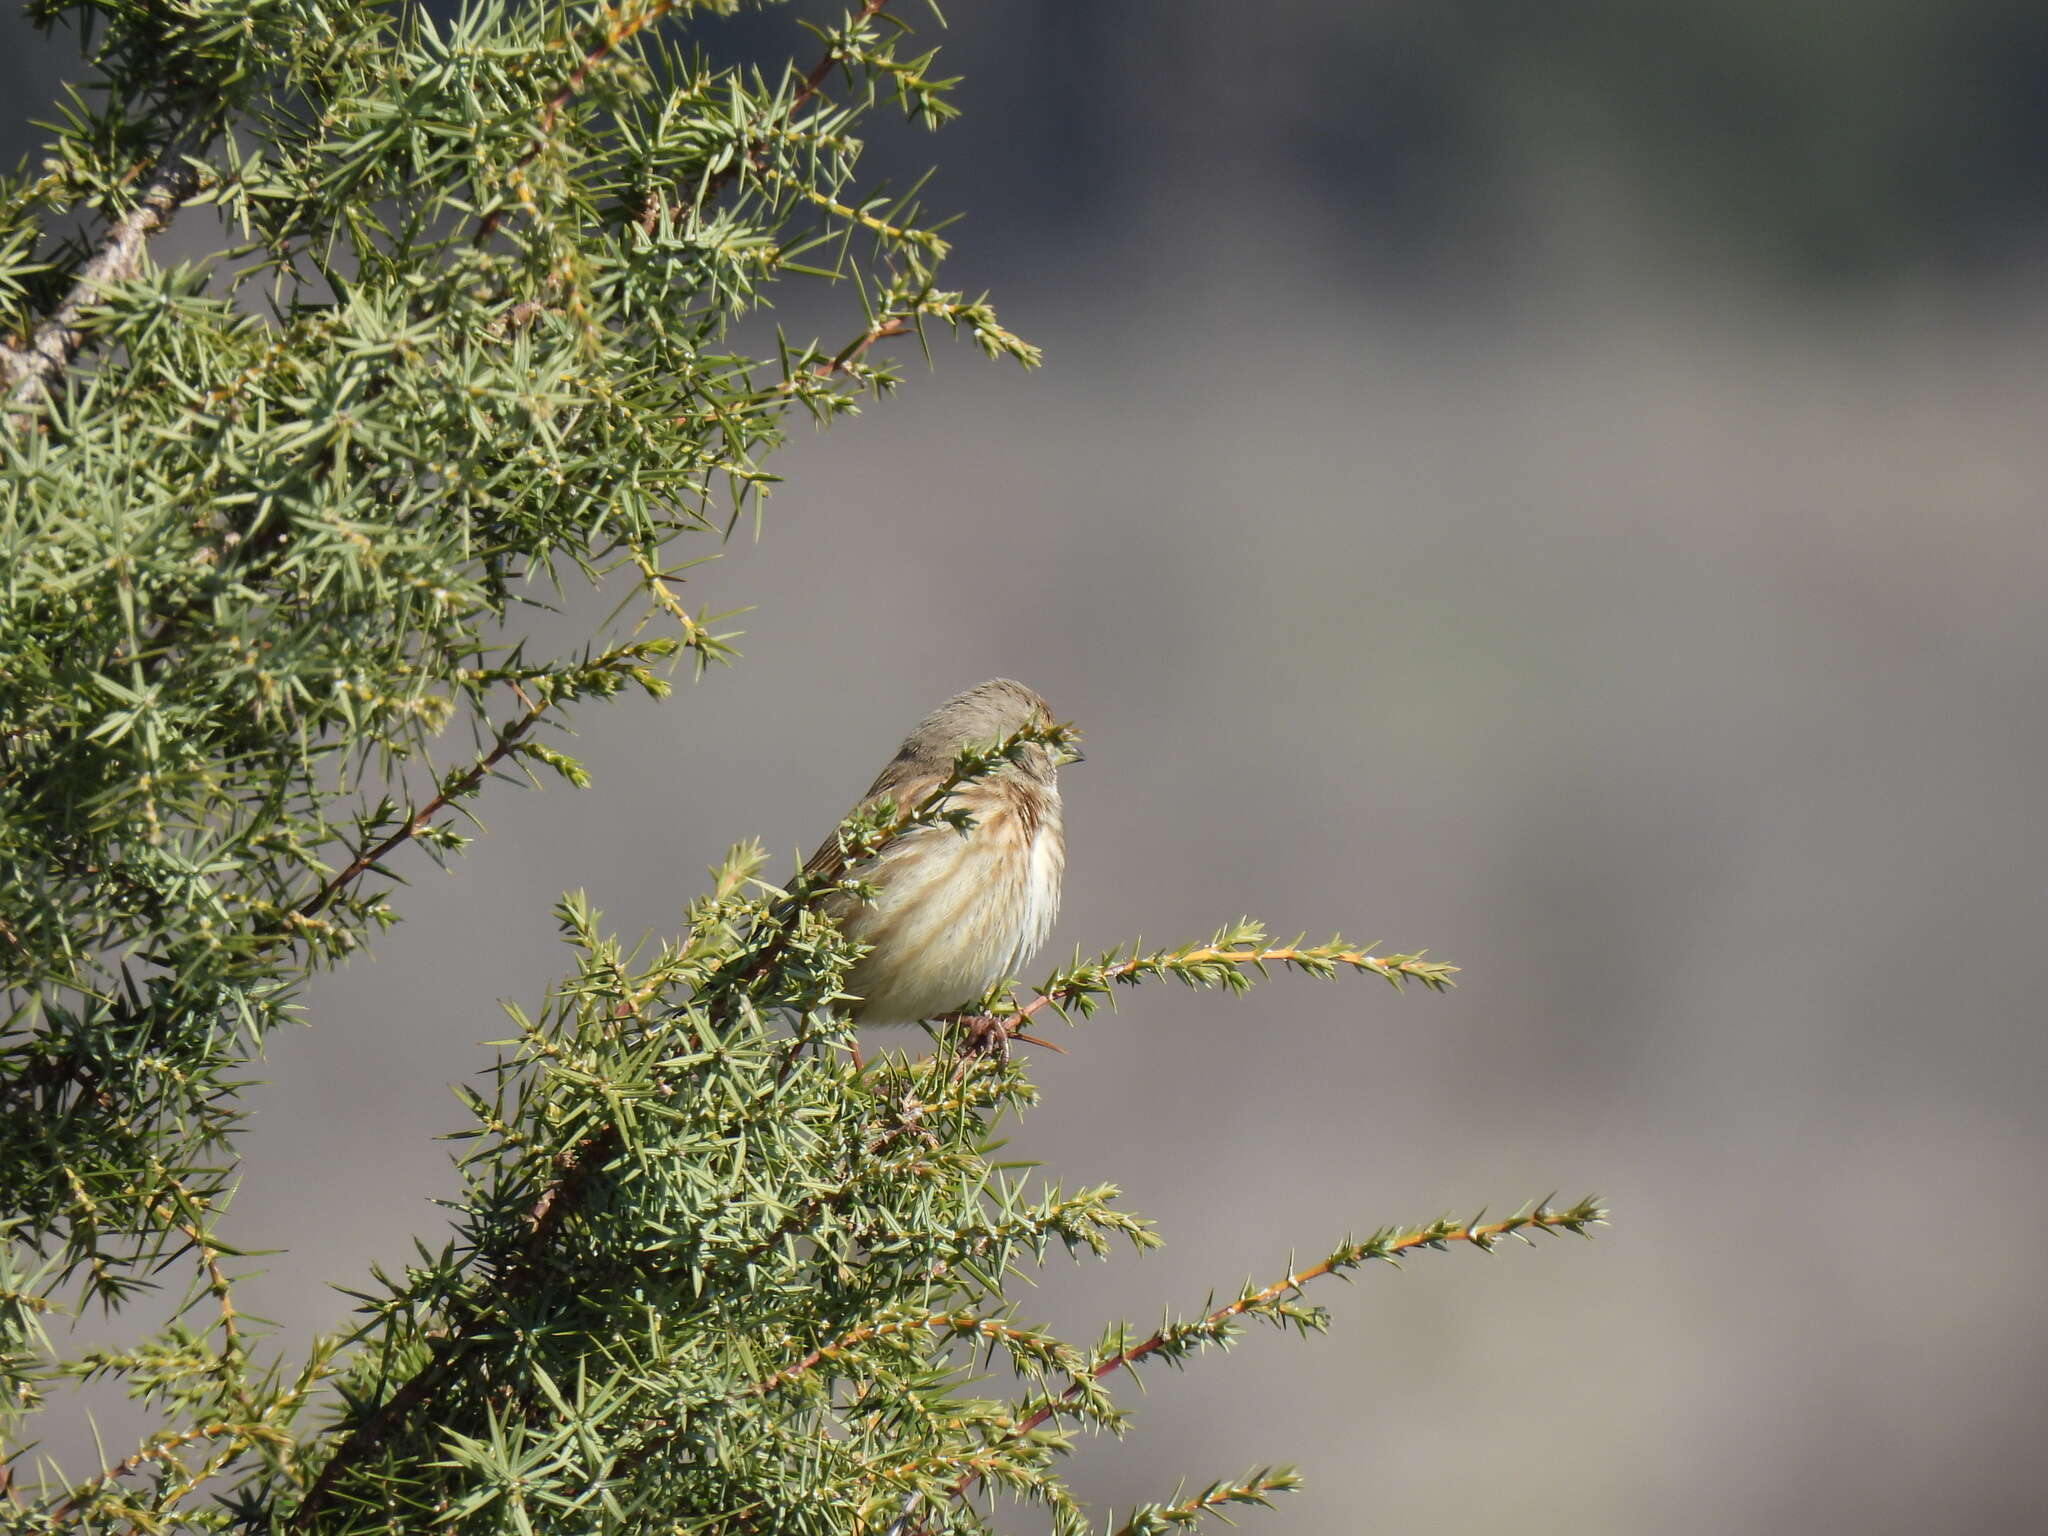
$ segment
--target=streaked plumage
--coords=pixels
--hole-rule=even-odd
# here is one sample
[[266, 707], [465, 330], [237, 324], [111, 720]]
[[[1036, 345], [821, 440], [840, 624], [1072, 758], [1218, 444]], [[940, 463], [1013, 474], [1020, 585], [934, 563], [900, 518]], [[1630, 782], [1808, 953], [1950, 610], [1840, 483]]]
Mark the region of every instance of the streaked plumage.
[[[1047, 938], [1057, 914], [1064, 863], [1064, 843], [1055, 753], [1034, 743], [1018, 761], [959, 789], [948, 804], [971, 813], [976, 823], [965, 837], [946, 824], [918, 829], [898, 837], [852, 874], [880, 890], [872, 905], [841, 893], [826, 898], [821, 907], [848, 936], [873, 947], [848, 975], [847, 990], [862, 1000], [849, 1009], [862, 1022], [905, 1024], [970, 1007], [991, 984], [1018, 973]], [[886, 796], [902, 809], [917, 805], [944, 781], [961, 746], [990, 744], [1027, 725], [1052, 721], [1045, 700], [1021, 683], [996, 678], [949, 699], [919, 724], [859, 803], [863, 808]], [[805, 870], [813, 875], [830, 872], [842, 857], [835, 837], [814, 853]]]

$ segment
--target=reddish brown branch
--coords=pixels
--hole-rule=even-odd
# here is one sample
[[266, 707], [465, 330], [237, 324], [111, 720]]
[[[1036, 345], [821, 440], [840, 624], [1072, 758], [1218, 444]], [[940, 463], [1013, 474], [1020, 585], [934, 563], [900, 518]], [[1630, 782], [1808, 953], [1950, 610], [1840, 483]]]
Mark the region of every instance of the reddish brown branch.
[[[788, 1366], [742, 1389], [745, 1396], [766, 1396], [858, 1345], [889, 1337], [924, 1332], [940, 1332], [995, 1341], [1006, 1340], [1027, 1346], [1037, 1342], [1030, 1332], [969, 1311], [960, 1310], [857, 1326], [828, 1344], [817, 1347]], [[662, 1451], [671, 1436], [657, 1434], [620, 1458], [620, 1467], [636, 1467]]]
[[335, 1449], [287, 1523], [287, 1530], [303, 1532], [330, 1501], [344, 1474], [365, 1459], [408, 1414], [425, 1403], [448, 1382], [487, 1321], [502, 1313], [504, 1303], [529, 1290], [549, 1244], [580, 1200], [591, 1178], [616, 1148], [616, 1130], [608, 1128], [557, 1157], [557, 1176], [543, 1191], [529, 1212], [529, 1233], [518, 1265], [502, 1278], [495, 1292], [496, 1308], [478, 1312], [435, 1343], [428, 1363], [409, 1378], [373, 1413], [356, 1425]]
[[[587, 51], [554, 95], [544, 105], [535, 139], [514, 164], [511, 174], [515, 176], [538, 158], [546, 145], [562, 109], [582, 89], [593, 69], [617, 48], [670, 12], [679, 0], [653, 0], [643, 12], [607, 29]], [[502, 206], [482, 216], [473, 237], [473, 243], [480, 244], [491, 236], [500, 225], [506, 211]]]
[[776, 1390], [808, 1372], [821, 1363], [865, 1342], [900, 1334], [928, 1331], [945, 1331], [991, 1338], [1024, 1337], [1021, 1332], [991, 1319], [984, 1319], [971, 1312], [956, 1311], [856, 1327], [829, 1344], [817, 1347], [790, 1365], [746, 1388], [747, 1395], [763, 1396]]
[[[549, 700], [534, 701], [519, 693], [526, 708], [500, 731], [490, 749], [460, 774], [450, 780], [397, 831], [359, 854], [327, 881], [313, 897], [290, 912], [286, 920], [311, 918], [325, 908], [343, 889], [405, 843], [418, 836], [447, 805], [473, 791], [489, 772], [511, 753], [547, 710]], [[302, 1528], [329, 1496], [341, 1473], [376, 1446], [397, 1418], [439, 1385], [467, 1336], [467, 1330], [449, 1339], [428, 1366], [411, 1378], [373, 1416], [357, 1427], [324, 1467], [293, 1518], [293, 1528]], [[530, 1267], [555, 1223], [548, 1223], [550, 1194], [544, 1194], [534, 1213], [536, 1234], [529, 1246], [527, 1261]], [[232, 1315], [225, 1291], [216, 1284], [216, 1294], [223, 1305], [223, 1324], [232, 1330]], [[210, 1279], [220, 1282], [219, 1274], [209, 1265]]]
[[[796, 116], [819, 92], [841, 58], [837, 47], [829, 44], [823, 54], [803, 77], [789, 104], [781, 114], [771, 132], [785, 130]], [[714, 202], [736, 175], [742, 164], [751, 165], [766, 142], [766, 132], [750, 142], [741, 157], [708, 177], [696, 198], [695, 207], [702, 208]], [[883, 12], [891, 0], [865, 0], [847, 30], [851, 32]], [[651, 232], [662, 208], [659, 198], [651, 200], [641, 224]]]
[[285, 1526], [288, 1531], [307, 1530], [314, 1516], [326, 1507], [343, 1473], [367, 1455], [382, 1439], [399, 1417], [423, 1401], [444, 1380], [463, 1339], [450, 1338], [435, 1352], [429, 1364], [405, 1382], [377, 1412], [357, 1426], [330, 1457]]
[[[914, 317], [903, 314], [891, 314], [880, 319], [829, 359], [814, 366], [809, 372], [820, 380], [828, 379], [845, 370], [879, 342], [908, 333], [914, 329]], [[790, 392], [793, 386], [789, 380], [781, 386], [782, 392]]]
[[[885, 340], [911, 333], [916, 330], [916, 316], [897, 313], [884, 316], [843, 346], [837, 353], [786, 378], [757, 399], [760, 403], [781, 402], [798, 394], [799, 381], [806, 377], [822, 382], [844, 372], [874, 346]], [[672, 419], [673, 425], [684, 426], [693, 425], [707, 418], [685, 414]]]
[[[1167, 1345], [1171, 1337], [1213, 1328], [1232, 1318], [1273, 1303], [1289, 1293], [1348, 1264], [1341, 1253], [1290, 1274], [1268, 1286], [1209, 1311], [1194, 1330], [1164, 1328], [1140, 1342], [1113, 1353], [1060, 1395], [1028, 1415], [1002, 1437], [1006, 1443], [1022, 1440], [1087, 1391], [1089, 1385], [1130, 1366]], [[1421, 1247], [1464, 1241], [1486, 1249], [1505, 1236], [1532, 1225], [1559, 1226], [1567, 1224], [1545, 1209], [1485, 1225], [1471, 1225], [1446, 1231], [1436, 1226], [1399, 1234], [1375, 1249], [1372, 1256], [1387, 1258]], [[955, 1500], [965, 1497], [983, 1475], [978, 1469], [963, 1475], [951, 1492]]]
[[[785, 125], [819, 90], [839, 59], [836, 50], [829, 48], [806, 75], [783, 118]], [[848, 30], [852, 31], [880, 14], [889, 5], [889, 0], [866, 0]]]
[[287, 920], [310, 918], [322, 911], [342, 890], [391, 853], [423, 832], [435, 817], [453, 801], [470, 793], [498, 763], [511, 753], [549, 707], [545, 700], [529, 704], [526, 710], [503, 728], [490, 749], [460, 775], [446, 783], [432, 799], [408, 818], [402, 827], [375, 845], [357, 854], [308, 900], [292, 910]]
[[[1385, 958], [1357, 949], [1341, 951], [1305, 951], [1293, 945], [1255, 950], [1210, 946], [1174, 955], [1175, 960], [1190, 963], [1217, 961], [1254, 966], [1291, 963], [1309, 953], [1316, 960], [1363, 970], [1397, 981], [1403, 976], [1427, 982], [1425, 977], [1443, 971], [1444, 967], [1421, 968], [1418, 955]], [[982, 1032], [992, 1038], [999, 1030], [1004, 1038], [1049, 1046], [1056, 1051], [1061, 1048], [1023, 1034], [1025, 1025], [1045, 1009], [1073, 999], [1077, 993], [1057, 988], [1051, 992], [1039, 995], [1013, 1013], [994, 1017], [984, 1024]], [[1099, 979], [1106, 984], [1154, 966], [1155, 956], [1135, 956], [1104, 968]]]
[[[1292, 1491], [1294, 1483], [1284, 1478], [1277, 1480], [1267, 1473], [1241, 1483], [1220, 1484], [1192, 1497], [1153, 1511], [1149, 1522], [1143, 1527], [1146, 1531], [1165, 1529], [1168, 1525], [1191, 1526], [1198, 1515], [1215, 1512], [1232, 1503], [1254, 1503], [1270, 1507], [1269, 1493]], [[1141, 1528], [1135, 1516], [1132, 1521], [1119, 1528], [1114, 1536], [1136, 1536]], [[1228, 1524], [1228, 1517], [1219, 1515]]]
[[50, 1528], [54, 1531], [66, 1520], [95, 1499], [102, 1491], [151, 1462], [162, 1460], [184, 1446], [202, 1440], [235, 1434], [237, 1426], [223, 1422], [216, 1422], [154, 1440], [122, 1460], [105, 1467], [49, 1512]]
[[[316, 916], [356, 879], [427, 828], [433, 818], [454, 800], [469, 794], [498, 763], [511, 753], [549, 707], [543, 702], [529, 704], [527, 711], [507, 724], [488, 751], [455, 779], [448, 781], [437, 795], [409, 817], [402, 827], [375, 845], [358, 853], [303, 903], [288, 909], [255, 930], [253, 937], [260, 943], [282, 942], [304, 921]], [[91, 1080], [77, 1052], [70, 1051], [25, 1065], [12, 1079], [0, 1084], [0, 1094], [23, 1099], [40, 1089], [68, 1082], [89, 1088]], [[15, 1112], [15, 1106], [7, 1105], [6, 1112]]]

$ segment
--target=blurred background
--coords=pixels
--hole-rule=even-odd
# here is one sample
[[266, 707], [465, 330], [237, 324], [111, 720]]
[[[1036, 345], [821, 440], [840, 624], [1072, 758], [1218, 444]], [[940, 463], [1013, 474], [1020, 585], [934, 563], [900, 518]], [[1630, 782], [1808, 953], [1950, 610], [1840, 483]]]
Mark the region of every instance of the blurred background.
[[[1300, 1463], [1309, 1488], [1247, 1527], [1334, 1536], [1365, 1530], [2004, 1532], [2038, 1525], [2048, 1251], [2048, 1055], [2035, 982], [2048, 837], [2038, 799], [2048, 738], [2048, 520], [2048, 10], [2016, 0], [1721, 0], [1703, 5], [986, 0], [951, 8], [940, 70], [965, 74], [962, 124], [876, 143], [879, 167], [941, 165], [926, 205], [964, 211], [948, 281], [989, 291], [1048, 361], [1032, 376], [948, 347], [893, 400], [784, 452], [762, 533], [692, 575], [692, 602], [752, 607], [740, 664], [655, 705], [585, 710], [592, 791], [492, 792], [492, 834], [448, 877], [419, 860], [403, 926], [307, 995], [310, 1029], [274, 1040], [237, 1213], [251, 1240], [278, 1244], [262, 1299], [295, 1336], [347, 1315], [331, 1290], [438, 1230], [456, 1078], [480, 1066], [500, 995], [532, 1002], [563, 967], [548, 906], [581, 885], [623, 933], [672, 931], [706, 864], [745, 835], [793, 856], [823, 835], [920, 712], [986, 675], [1022, 677], [1086, 729], [1089, 761], [1065, 776], [1073, 856], [1055, 951], [1199, 938], [1236, 916], [1431, 951], [1466, 968], [1450, 997], [1286, 978], [1236, 1002], [1148, 988], [1068, 1038], [1016, 1143], [1062, 1182], [1116, 1180], [1169, 1242], [1160, 1254], [1051, 1270], [1023, 1311], [1085, 1337], [1321, 1255], [1345, 1231], [1597, 1190], [1616, 1213], [1597, 1243], [1423, 1257], [1317, 1292], [1335, 1327], [1307, 1344], [1267, 1332], [1152, 1385], [1130, 1440], [1078, 1452], [1080, 1491], [1117, 1508], [1272, 1460]], [[47, 100], [70, 54], [17, 28], [0, 62], [10, 100]], [[719, 45], [813, 55], [787, 12], [718, 36]]]

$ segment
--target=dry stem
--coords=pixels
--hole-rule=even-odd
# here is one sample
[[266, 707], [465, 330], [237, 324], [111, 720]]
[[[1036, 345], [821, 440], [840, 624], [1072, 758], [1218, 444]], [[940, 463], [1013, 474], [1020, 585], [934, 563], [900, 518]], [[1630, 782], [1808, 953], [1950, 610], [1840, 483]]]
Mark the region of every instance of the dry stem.
[[85, 310], [111, 287], [137, 276], [148, 238], [168, 226], [179, 207], [200, 189], [202, 174], [192, 161], [212, 138], [216, 125], [211, 116], [201, 113], [190, 119], [173, 134], [158, 155], [155, 171], [135, 205], [108, 229], [94, 253], [82, 267], [58, 308], [37, 329], [26, 348], [0, 348], [0, 371], [5, 371], [9, 424], [25, 429], [32, 419], [29, 409], [47, 398], [86, 340], [81, 325]]

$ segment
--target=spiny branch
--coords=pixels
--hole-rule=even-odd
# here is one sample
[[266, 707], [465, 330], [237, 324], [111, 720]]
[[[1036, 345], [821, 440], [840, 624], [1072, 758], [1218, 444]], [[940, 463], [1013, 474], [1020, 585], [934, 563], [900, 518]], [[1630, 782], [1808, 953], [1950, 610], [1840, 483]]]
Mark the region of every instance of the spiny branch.
[[[912, 313], [896, 311], [883, 314], [830, 357], [793, 372], [760, 397], [761, 401], [779, 406], [788, 399], [803, 394], [806, 379], [825, 382], [848, 370], [869, 350], [882, 341], [914, 332], [917, 328], [917, 316]], [[675, 425], [689, 425], [695, 418], [685, 415], [674, 418]]]
[[[829, 42], [821, 56], [801, 79], [787, 106], [777, 115], [776, 120], [745, 146], [743, 153], [705, 179], [693, 203], [699, 209], [712, 205], [737, 175], [741, 165], [753, 165], [770, 137], [787, 129], [799, 111], [816, 96], [842, 57], [837, 45]], [[854, 32], [884, 11], [891, 0], [865, 0], [846, 31]], [[640, 222], [644, 231], [653, 233], [666, 206], [660, 195], [650, 195]]]
[[[868, 351], [880, 342], [917, 331], [918, 316], [912, 312], [892, 311], [878, 316], [867, 328], [850, 340], [830, 357], [792, 372], [758, 398], [760, 405], [779, 408], [791, 399], [805, 394], [806, 381], [824, 383], [849, 370]], [[674, 425], [689, 425], [700, 419], [686, 413], [673, 419]]]
[[[188, 1445], [207, 1440], [223, 1440], [227, 1443], [211, 1462], [211, 1470], [217, 1471], [242, 1450], [256, 1443], [289, 1444], [288, 1438], [277, 1433], [273, 1427], [279, 1416], [296, 1406], [327, 1372], [315, 1364], [295, 1383], [257, 1412], [252, 1405], [248, 1423], [213, 1420], [186, 1430], [159, 1433], [124, 1459], [107, 1466], [77, 1487], [47, 1514], [49, 1528], [56, 1531], [66, 1519], [93, 1503], [105, 1490], [151, 1463], [167, 1462], [177, 1466], [176, 1453]], [[189, 1475], [180, 1487], [166, 1490], [160, 1509], [197, 1486], [203, 1477]], [[150, 1529], [154, 1527], [135, 1526], [130, 1529]]]
[[526, 709], [501, 729], [490, 748], [465, 770], [444, 783], [439, 792], [409, 818], [398, 830], [355, 856], [324, 883], [316, 893], [289, 913], [286, 922], [295, 923], [318, 916], [346, 887], [408, 841], [420, 835], [450, 803], [471, 793], [499, 762], [516, 750], [520, 741], [545, 714], [553, 700], [547, 696], [529, 703]]
[[177, 210], [199, 190], [203, 174], [193, 162], [211, 140], [218, 126], [212, 113], [196, 113], [171, 135], [159, 153], [155, 170], [135, 205], [109, 227], [92, 256], [86, 261], [58, 308], [43, 321], [25, 348], [0, 348], [0, 371], [4, 371], [10, 425], [23, 428], [31, 421], [30, 409], [48, 397], [86, 340], [81, 325], [85, 309], [102, 297], [108, 288], [136, 277], [148, 238], [169, 225]]
[[410, 1378], [373, 1414], [357, 1426], [335, 1450], [285, 1524], [287, 1531], [308, 1530], [315, 1516], [325, 1509], [345, 1472], [367, 1456], [402, 1416], [417, 1406], [445, 1380], [455, 1357], [467, 1342], [467, 1337], [454, 1337], [443, 1341], [429, 1363]]
[[[512, 167], [511, 176], [517, 182], [522, 172], [537, 159], [545, 147], [561, 111], [583, 87], [592, 71], [613, 51], [674, 9], [679, 0], [653, 0], [637, 12], [621, 17], [617, 9], [606, 9], [602, 19], [603, 30], [554, 95], [544, 104], [534, 140]], [[471, 240], [480, 245], [497, 230], [507, 210], [501, 205], [482, 216]]]
[[[1605, 1223], [1606, 1212], [1590, 1197], [1561, 1212], [1543, 1202], [1489, 1225], [1448, 1219], [1408, 1230], [1384, 1229], [1362, 1242], [1347, 1243], [1322, 1261], [1292, 1273], [1259, 1290], [1250, 1290], [1192, 1322], [1164, 1327], [1138, 1343], [1113, 1351], [1058, 1397], [1044, 1403], [1022, 1419], [1003, 1437], [1006, 1444], [1023, 1440], [1100, 1381], [1153, 1354], [1223, 1337], [1223, 1327], [1243, 1314], [1271, 1314], [1278, 1303], [1313, 1280], [1376, 1261], [1394, 1263], [1402, 1253], [1420, 1249], [1444, 1250], [1458, 1242], [1489, 1252], [1511, 1235], [1527, 1240], [1527, 1229], [1585, 1234], [1587, 1228]], [[980, 1471], [970, 1471], [955, 1484], [953, 1498], [964, 1498], [981, 1476]]]
[[1272, 1494], [1297, 1490], [1301, 1484], [1298, 1475], [1288, 1468], [1260, 1468], [1238, 1481], [1218, 1481], [1189, 1498], [1162, 1505], [1142, 1505], [1125, 1525], [1119, 1528], [1115, 1536], [1156, 1536], [1172, 1529], [1196, 1526], [1204, 1515], [1213, 1514], [1230, 1523], [1220, 1511], [1229, 1504], [1249, 1504], [1270, 1508]]
[[[1443, 1251], [1455, 1242], [1490, 1251], [1504, 1239], [1528, 1229], [1582, 1231], [1605, 1220], [1605, 1212], [1590, 1199], [1560, 1213], [1543, 1204], [1492, 1224], [1462, 1224], [1447, 1220], [1407, 1231], [1380, 1233], [1362, 1243], [1348, 1244], [1327, 1258], [1205, 1313], [1192, 1327], [1163, 1328], [1142, 1341], [1114, 1352], [1092, 1369], [1091, 1377], [1099, 1381], [1186, 1337], [1215, 1337], [1219, 1326], [1243, 1314], [1261, 1312], [1319, 1278], [1375, 1261], [1393, 1263], [1401, 1253], [1425, 1248]], [[1077, 1386], [1027, 1417], [1015, 1433], [1020, 1437], [1037, 1428], [1086, 1388]]]
[[207, 1210], [205, 1201], [153, 1156], [149, 1164], [163, 1193], [151, 1196], [148, 1207], [167, 1227], [181, 1233], [191, 1245], [205, 1278], [205, 1288], [214, 1300], [222, 1343], [218, 1376], [247, 1416], [256, 1417], [257, 1410], [241, 1373], [246, 1357], [238, 1310], [234, 1302], [232, 1282], [220, 1260], [224, 1251], [216, 1244], [203, 1219]]
[[150, 1462], [163, 1460], [184, 1446], [203, 1440], [236, 1434], [237, 1426], [224, 1422], [214, 1422], [188, 1430], [158, 1436], [129, 1456], [106, 1467], [78, 1487], [63, 1501], [50, 1511], [48, 1518], [52, 1530], [95, 1499], [106, 1489]]
[[795, 1362], [746, 1388], [748, 1395], [764, 1396], [799, 1378], [822, 1363], [837, 1359], [861, 1344], [889, 1337], [925, 1331], [945, 1333], [950, 1337], [976, 1337], [1010, 1344], [1028, 1353], [1042, 1356], [1058, 1352], [1058, 1346], [1044, 1335], [968, 1311], [958, 1310], [858, 1326], [830, 1343], [814, 1349]]
[[[915, 328], [914, 316], [896, 313], [881, 317], [866, 330], [845, 345], [829, 359], [813, 366], [809, 371], [816, 379], [826, 380], [846, 370], [872, 347], [881, 341], [908, 333]], [[791, 378], [778, 387], [778, 392], [791, 394], [797, 386]]]
[[[286, 1526], [293, 1531], [304, 1531], [330, 1501], [344, 1474], [370, 1454], [394, 1427], [438, 1392], [448, 1381], [493, 1313], [479, 1310], [434, 1345], [429, 1362], [399, 1386], [376, 1411], [356, 1425], [333, 1451]], [[528, 1213], [528, 1234], [516, 1265], [502, 1279], [496, 1293], [499, 1301], [525, 1293], [554, 1237], [579, 1201], [591, 1177], [611, 1156], [618, 1146], [617, 1128], [607, 1126], [556, 1158], [556, 1176], [543, 1190]]]
[[[503, 728], [489, 750], [459, 774], [445, 781], [438, 793], [385, 839], [358, 852], [310, 897], [259, 926], [253, 936], [258, 943], [274, 943], [303, 930], [353, 882], [407, 842], [419, 836], [450, 803], [471, 793], [497, 764], [514, 751], [554, 700], [546, 698], [533, 703]], [[46, 1087], [65, 1082], [89, 1083], [85, 1068], [76, 1051], [67, 1051], [29, 1065], [0, 1087], [9, 1095], [25, 1096]]]
[[[839, 59], [837, 48], [828, 47], [804, 78], [783, 117], [784, 125], [792, 120], [820, 89]], [[891, 0], [866, 0], [847, 31], [854, 31], [885, 10]]]
[[1289, 967], [1326, 978], [1342, 968], [1378, 975], [1398, 988], [1410, 980], [1436, 992], [1454, 988], [1458, 966], [1428, 960], [1425, 952], [1381, 956], [1339, 940], [1320, 946], [1263, 946], [1263, 931], [1251, 923], [1242, 923], [1220, 933], [1208, 944], [1117, 958], [1114, 951], [1093, 962], [1079, 963], [1050, 979], [1036, 998], [1007, 1014], [997, 1014], [981, 1028], [983, 1036], [1045, 1044], [1023, 1033], [1032, 1019], [1049, 1008], [1064, 1016], [1070, 1007], [1086, 1015], [1116, 986], [1169, 975], [1195, 986], [1221, 985], [1236, 991], [1248, 986], [1247, 970], [1265, 974], [1274, 965]]

